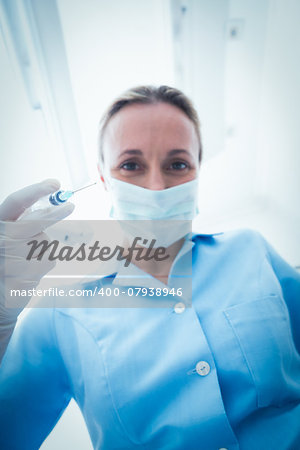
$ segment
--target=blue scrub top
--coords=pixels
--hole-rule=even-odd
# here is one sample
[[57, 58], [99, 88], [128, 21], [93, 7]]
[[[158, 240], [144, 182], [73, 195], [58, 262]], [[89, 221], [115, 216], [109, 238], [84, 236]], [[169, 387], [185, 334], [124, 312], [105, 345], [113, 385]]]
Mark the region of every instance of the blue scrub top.
[[[192, 303], [185, 305], [187, 298], [174, 298], [174, 305], [167, 307], [85, 308], [36, 308], [31, 310], [15, 329], [2, 362], [0, 378], [0, 448], [30, 450], [38, 448], [56, 424], [72, 397], [80, 407], [95, 449], [202, 450], [235, 449], [248, 450], [298, 450], [300, 444], [300, 276], [256, 230], [244, 229], [216, 234], [197, 234], [185, 242], [172, 267], [172, 271], [184, 272], [187, 256], [192, 257], [193, 268]], [[122, 285], [121, 269], [111, 277], [96, 281], [102, 285]]]

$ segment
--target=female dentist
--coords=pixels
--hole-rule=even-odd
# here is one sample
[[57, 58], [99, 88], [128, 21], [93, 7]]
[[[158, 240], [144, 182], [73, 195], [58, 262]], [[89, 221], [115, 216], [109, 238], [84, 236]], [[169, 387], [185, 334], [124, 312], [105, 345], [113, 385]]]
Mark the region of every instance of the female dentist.
[[[95, 449], [115, 449], [216, 450], [220, 449], [263, 450], [297, 450], [300, 443], [300, 277], [259, 233], [249, 229], [213, 234], [191, 234], [172, 226], [174, 219], [190, 221], [196, 214], [197, 181], [202, 153], [197, 113], [184, 93], [170, 87], [141, 86], [128, 91], [111, 105], [101, 122], [99, 168], [101, 178], [112, 199], [112, 217], [118, 220], [165, 220], [170, 224], [169, 233], [162, 233], [162, 240], [168, 248], [171, 258], [158, 268], [152, 261], [133, 261], [139, 273], [149, 274], [154, 287], [173, 283], [172, 273], [185, 273], [188, 256], [192, 258], [192, 296], [190, 305], [179, 296], [169, 308], [155, 308], [158, 292], [148, 300], [155, 306], [127, 308], [48, 308], [32, 309], [14, 330], [4, 355], [0, 372], [0, 448], [37, 450], [50, 432], [73, 396], [81, 409]], [[3, 222], [18, 219], [18, 212], [12, 217], [12, 204], [8, 198], [0, 208], [0, 217]], [[111, 276], [95, 281], [100, 285], [119, 284], [125, 268], [120, 266]], [[31, 197], [19, 192], [27, 206], [32, 203]], [[30, 187], [39, 197], [41, 186]], [[5, 308], [1, 307], [1, 316], [5, 322]]]

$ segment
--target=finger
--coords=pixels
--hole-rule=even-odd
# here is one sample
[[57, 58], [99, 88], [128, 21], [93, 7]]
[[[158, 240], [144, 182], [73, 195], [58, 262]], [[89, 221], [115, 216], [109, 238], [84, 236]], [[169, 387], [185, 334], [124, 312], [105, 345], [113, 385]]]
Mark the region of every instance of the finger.
[[2, 260], [2, 264], [0, 267], [0, 272], [4, 278], [16, 277], [24, 280], [28, 279], [39, 281], [44, 275], [55, 267], [56, 261], [53, 257], [53, 249], [49, 240], [49, 237], [44, 233], [40, 233], [38, 241], [42, 246], [32, 253], [30, 248], [25, 248], [24, 242], [19, 246], [17, 248], [11, 249], [5, 252], [5, 256]]
[[29, 295], [18, 295], [18, 291], [27, 292], [37, 287], [37, 280], [22, 280], [15, 278], [10, 279], [6, 279], [3, 287], [5, 295], [5, 306], [6, 310], [5, 314], [9, 314], [13, 316], [14, 312], [18, 314], [22, 311], [21, 310], [27, 306], [30, 300], [31, 296]]
[[27, 245], [27, 251], [24, 256], [27, 260], [31, 261], [35, 260], [44, 262], [48, 260], [53, 262], [53, 254], [58, 246], [59, 247], [60, 243], [52, 240], [49, 237], [46, 233], [42, 232], [38, 234], [33, 239], [37, 241], [36, 246], [32, 247], [28, 247], [28, 242]]
[[[6, 258], [6, 262], [10, 258], [18, 257], [22, 258], [26, 258], [30, 250], [29, 242], [33, 238], [21, 239], [13, 239], [8, 237], [0, 241], [0, 255], [4, 258]], [[34, 236], [34, 240], [37, 240], [39, 243], [43, 241], [51, 242], [50, 237], [45, 233], [42, 232]]]
[[37, 285], [43, 276], [54, 268], [56, 264], [56, 260], [50, 259], [50, 253], [45, 252], [41, 260], [34, 258], [28, 260], [19, 256], [9, 257], [6, 262], [5, 265], [1, 271], [3, 274], [3, 279], [6, 280], [17, 279], [21, 282], [28, 280], [35, 280]]
[[27, 239], [33, 237], [52, 225], [62, 220], [72, 213], [75, 207], [73, 203], [69, 202], [59, 206], [52, 206], [42, 210], [35, 211], [27, 215], [26, 218], [13, 222], [1, 222], [0, 224], [1, 234], [12, 239]]
[[31, 185], [17, 191], [9, 195], [0, 206], [0, 220], [16, 220], [26, 209], [32, 205], [42, 197], [55, 191], [59, 189], [60, 185], [59, 181], [55, 179], [47, 179], [41, 182]]

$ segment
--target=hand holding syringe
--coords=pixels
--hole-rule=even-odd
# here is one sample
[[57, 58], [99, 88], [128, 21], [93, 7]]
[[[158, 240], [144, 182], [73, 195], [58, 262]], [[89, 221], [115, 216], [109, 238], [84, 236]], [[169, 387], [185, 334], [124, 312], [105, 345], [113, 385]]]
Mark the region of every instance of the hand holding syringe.
[[[58, 240], [62, 242], [69, 241], [67, 242], [74, 245], [78, 242], [91, 239], [91, 232], [86, 222], [83, 231], [82, 228], [82, 224], [78, 224], [77, 231], [75, 222], [72, 225], [72, 234], [64, 222], [63, 221], [51, 226], [48, 230], [48, 234], [52, 240]], [[98, 183], [96, 182], [90, 184], [74, 190], [59, 190], [38, 200], [38, 201], [30, 207], [31, 214], [40, 213], [46, 213], [46, 210], [56, 210], [55, 207], [66, 204], [71, 197], [76, 193], [89, 187], [93, 186]], [[22, 217], [36, 219], [32, 216], [30, 216], [30, 211]], [[41, 219], [38, 215], [37, 220]]]
[[40, 261], [34, 260], [29, 261], [25, 258], [28, 253], [28, 242], [34, 238], [50, 240], [44, 229], [55, 225], [71, 214], [75, 206], [70, 202], [58, 208], [52, 207], [30, 213], [28, 209], [41, 198], [46, 197], [49, 205], [49, 195], [59, 189], [60, 183], [54, 179], [48, 179], [41, 182], [18, 190], [7, 197], [0, 206], [0, 274], [1, 278], [0, 289], [0, 361], [5, 351], [19, 314], [29, 301], [31, 296], [12, 297], [10, 293], [15, 289], [26, 290], [37, 287], [44, 275], [54, 268], [56, 262], [47, 258], [51, 249], [46, 250], [44, 258]]
[[39, 209], [42, 207], [46, 207], [51, 205], [58, 206], [65, 203], [76, 193], [82, 190], [92, 186], [96, 184], [96, 182], [95, 182], [88, 185], [72, 191], [70, 190], [59, 190], [51, 194], [47, 197], [46, 197], [32, 206], [32, 211]]

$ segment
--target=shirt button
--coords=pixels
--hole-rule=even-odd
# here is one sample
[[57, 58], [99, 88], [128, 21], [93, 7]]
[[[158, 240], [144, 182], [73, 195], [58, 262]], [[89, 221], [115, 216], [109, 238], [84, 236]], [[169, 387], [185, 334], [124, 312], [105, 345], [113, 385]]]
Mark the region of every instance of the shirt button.
[[196, 365], [196, 371], [199, 375], [204, 376], [205, 376], [210, 372], [210, 368], [209, 364], [205, 361], [199, 361]]
[[183, 302], [179, 302], [175, 304], [174, 309], [175, 313], [179, 314], [184, 312], [185, 308], [185, 304]]

